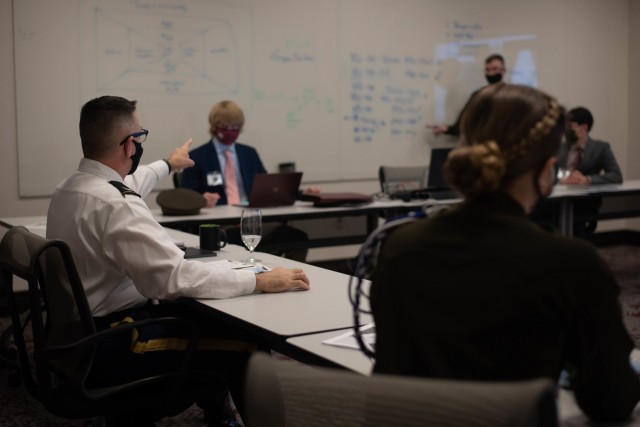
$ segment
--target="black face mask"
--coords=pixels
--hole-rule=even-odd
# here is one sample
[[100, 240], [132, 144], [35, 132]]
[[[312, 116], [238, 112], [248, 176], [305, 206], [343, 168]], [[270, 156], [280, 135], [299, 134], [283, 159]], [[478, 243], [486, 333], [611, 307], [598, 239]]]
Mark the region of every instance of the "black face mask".
[[136, 149], [135, 154], [130, 157], [131, 158], [133, 162], [130, 170], [128, 173], [129, 175], [133, 174], [136, 170], [140, 162], [143, 152], [143, 148], [141, 143], [139, 142], [133, 141], [134, 145]]
[[565, 131], [565, 138], [569, 144], [574, 144], [578, 139], [577, 135], [575, 131], [571, 129], [569, 129]]
[[502, 79], [502, 75], [501, 73], [497, 73], [497, 74], [490, 75], [486, 74], [485, 77], [489, 84], [494, 84], [500, 82]]

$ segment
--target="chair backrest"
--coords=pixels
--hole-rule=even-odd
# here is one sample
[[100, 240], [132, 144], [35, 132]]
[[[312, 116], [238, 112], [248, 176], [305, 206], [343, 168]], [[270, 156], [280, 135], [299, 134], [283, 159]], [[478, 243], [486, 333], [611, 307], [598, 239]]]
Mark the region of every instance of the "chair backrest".
[[[0, 263], [2, 281], [9, 294], [15, 338], [23, 380], [30, 392], [40, 400], [45, 401], [52, 395], [55, 384], [52, 379], [70, 381], [82, 386], [89, 371], [94, 350], [92, 346], [71, 356], [49, 361], [48, 351], [51, 346], [64, 346], [96, 332], [87, 300], [70, 251], [67, 245], [62, 241], [46, 239], [30, 232], [25, 227], [13, 227], [4, 236], [0, 244]], [[15, 304], [12, 281], [14, 275], [27, 281], [30, 301], [30, 314], [27, 320], [21, 315]], [[26, 345], [23, 330], [30, 325], [34, 345]]]
[[264, 354], [256, 354], [251, 359], [247, 373], [246, 394], [248, 424], [267, 427], [308, 426], [363, 426], [371, 427], [396, 425], [411, 426], [488, 427], [557, 426], [557, 417], [554, 385], [547, 379], [505, 383], [493, 382], [475, 382], [416, 378], [382, 375], [364, 376], [350, 372], [326, 368], [313, 368], [289, 361], [274, 360]]
[[[188, 319], [173, 317], [143, 319], [97, 332], [80, 278], [69, 248], [63, 241], [46, 239], [31, 233], [25, 227], [12, 227], [0, 241], [0, 282], [9, 292], [14, 338], [18, 352], [22, 378], [30, 393], [51, 412], [60, 417], [74, 419], [108, 415], [115, 419], [137, 417], [141, 424], [178, 413], [196, 402], [207, 401], [222, 391], [226, 393], [223, 379], [215, 372], [191, 370], [199, 332], [195, 324]], [[175, 363], [168, 363], [165, 372], [102, 386], [96, 383], [87, 384], [87, 379], [92, 368], [97, 342], [120, 334], [126, 344], [135, 328], [154, 327], [161, 324], [174, 325], [189, 333], [188, 345]], [[13, 281], [14, 275], [27, 281], [30, 301], [30, 316], [26, 319], [16, 308]], [[33, 344], [26, 342], [26, 333], [31, 332]]]
[[379, 179], [382, 192], [389, 194], [402, 191], [408, 191], [425, 188], [428, 174], [428, 166], [408, 167], [380, 166], [379, 171]]

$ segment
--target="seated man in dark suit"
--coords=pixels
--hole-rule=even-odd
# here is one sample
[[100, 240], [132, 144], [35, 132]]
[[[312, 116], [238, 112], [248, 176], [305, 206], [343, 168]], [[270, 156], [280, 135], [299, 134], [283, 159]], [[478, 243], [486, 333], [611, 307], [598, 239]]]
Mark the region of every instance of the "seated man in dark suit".
[[[254, 175], [267, 172], [256, 150], [251, 146], [237, 142], [238, 137], [242, 131], [245, 119], [242, 110], [232, 101], [222, 101], [213, 106], [209, 116], [210, 130], [212, 137], [210, 141], [193, 150], [189, 154], [195, 165], [183, 171], [182, 176], [181, 186], [200, 192], [207, 199], [208, 207], [227, 204], [237, 204], [247, 199], [251, 191]], [[227, 167], [228, 161], [232, 161], [232, 168]], [[235, 175], [235, 181], [229, 178]]]
[[[593, 117], [589, 110], [583, 107], [578, 107], [569, 111], [567, 117], [567, 128], [565, 141], [560, 148], [557, 157], [561, 175], [560, 183], [572, 185], [620, 184], [623, 180], [621, 170], [610, 147], [609, 143], [592, 139], [589, 134], [594, 122]], [[578, 235], [591, 233], [595, 230], [598, 210], [602, 200], [598, 197], [591, 197], [583, 200], [579, 200], [574, 203], [574, 214], [577, 220], [574, 226], [574, 234]]]
[[567, 170], [567, 176], [563, 177], [559, 183], [574, 185], [617, 184], [623, 181], [621, 170], [610, 147], [609, 143], [590, 138], [589, 134], [594, 122], [593, 117], [589, 110], [583, 107], [578, 107], [569, 111], [567, 120], [568, 124], [565, 141], [558, 152], [558, 166]]
[[[237, 204], [247, 200], [252, 188], [254, 178], [256, 174], [267, 172], [256, 150], [251, 146], [237, 142], [245, 122], [244, 113], [236, 103], [226, 99], [214, 105], [209, 113], [211, 140], [190, 152], [190, 157], [195, 163], [194, 167], [186, 168], [182, 173], [181, 186], [199, 192], [206, 198], [208, 207], [227, 204]], [[309, 240], [307, 233], [283, 224], [265, 233], [263, 243], [285, 243]], [[307, 249], [283, 253], [289, 258], [305, 261]], [[228, 234], [230, 242], [242, 245], [239, 232], [232, 228]]]

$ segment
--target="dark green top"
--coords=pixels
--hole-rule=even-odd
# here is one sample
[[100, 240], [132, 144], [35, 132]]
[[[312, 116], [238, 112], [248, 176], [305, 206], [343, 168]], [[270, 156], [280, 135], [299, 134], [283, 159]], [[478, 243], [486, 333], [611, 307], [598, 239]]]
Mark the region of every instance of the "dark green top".
[[464, 203], [432, 218], [419, 220], [397, 229], [383, 243], [374, 275], [371, 300], [377, 331], [375, 372], [431, 377], [485, 380], [513, 380], [540, 377], [556, 379], [564, 367], [572, 373], [572, 385], [581, 409], [594, 420], [626, 419], [640, 397], [640, 382], [628, 363], [632, 342], [623, 324], [618, 300], [619, 288], [610, 270], [590, 244], [546, 232], [527, 218], [521, 206], [504, 194]]

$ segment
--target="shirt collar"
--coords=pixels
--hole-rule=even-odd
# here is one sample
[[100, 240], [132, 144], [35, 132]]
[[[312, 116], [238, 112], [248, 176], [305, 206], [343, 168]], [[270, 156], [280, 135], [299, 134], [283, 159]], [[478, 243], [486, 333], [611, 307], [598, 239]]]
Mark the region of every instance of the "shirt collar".
[[90, 159], [86, 158], [81, 158], [78, 168], [78, 171], [94, 175], [105, 179], [109, 181], [115, 180], [120, 182], [124, 182], [121, 176], [113, 169], [95, 160]]
[[216, 137], [212, 138], [212, 142], [217, 153], [220, 154], [224, 154], [225, 151], [230, 150], [233, 155], [237, 154], [236, 153], [236, 144], [235, 142], [228, 146], [224, 144], [221, 143]]

